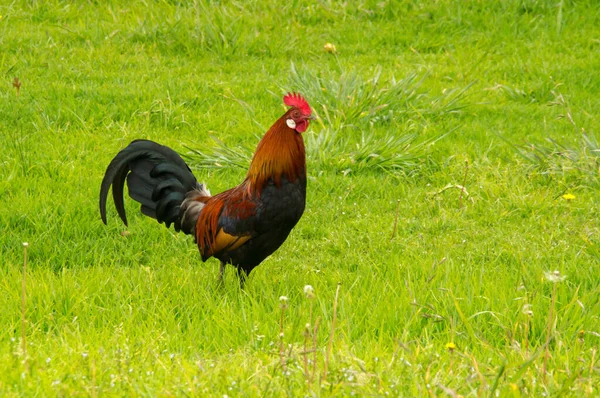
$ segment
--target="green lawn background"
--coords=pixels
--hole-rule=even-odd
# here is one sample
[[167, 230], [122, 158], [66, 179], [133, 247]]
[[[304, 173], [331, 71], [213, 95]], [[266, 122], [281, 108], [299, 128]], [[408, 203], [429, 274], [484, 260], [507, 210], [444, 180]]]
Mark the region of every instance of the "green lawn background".
[[[345, 395], [555, 395], [596, 396], [599, 392], [600, 288], [597, 162], [589, 174], [570, 169], [550, 174], [521, 158], [511, 145], [548, 145], [546, 137], [579, 151], [582, 133], [597, 135], [600, 104], [600, 7], [596, 1], [449, 1], [411, 2], [384, 1], [125, 2], [16, 2], [0, 4], [0, 259], [0, 395], [212, 395], [216, 396]], [[229, 269], [224, 289], [216, 287], [217, 261], [202, 263], [192, 241], [140, 216], [136, 205], [128, 201], [129, 236], [111, 209], [108, 228], [101, 223], [97, 207], [99, 186], [105, 167], [118, 150], [135, 138], [150, 138], [186, 154], [186, 147], [209, 148], [216, 137], [232, 148], [252, 146], [284, 110], [280, 97], [288, 90], [304, 91], [319, 118], [305, 135], [306, 140], [330, 130], [357, 146], [365, 132], [379, 138], [414, 133], [417, 142], [427, 142], [413, 166], [394, 172], [369, 167], [344, 173], [334, 162], [309, 160], [307, 211], [285, 245], [254, 272], [243, 292]], [[383, 96], [399, 80], [414, 74], [421, 82], [410, 102], [390, 101], [382, 111], [347, 112], [380, 70], [376, 93]], [[239, 168], [193, 170], [215, 193], [238, 184], [245, 174]], [[21, 326], [22, 242], [29, 242], [27, 284], [27, 355], [22, 351]], [[305, 324], [317, 320], [315, 377], [305, 381]], [[443, 112], [436, 100], [466, 88], [455, 111]], [[340, 281], [335, 333], [330, 341], [335, 291]], [[557, 284], [547, 280], [544, 273], [557, 270], [566, 278]], [[316, 81], [340, 91], [318, 93], [310, 83]], [[302, 292], [305, 285], [313, 285], [317, 298], [309, 301]], [[281, 296], [288, 296], [281, 337]], [[335, 54], [323, 50], [326, 42], [336, 44]], [[468, 196], [453, 186], [465, 183]], [[323, 372], [331, 341], [327, 377]], [[399, 224], [392, 238], [397, 207]]]

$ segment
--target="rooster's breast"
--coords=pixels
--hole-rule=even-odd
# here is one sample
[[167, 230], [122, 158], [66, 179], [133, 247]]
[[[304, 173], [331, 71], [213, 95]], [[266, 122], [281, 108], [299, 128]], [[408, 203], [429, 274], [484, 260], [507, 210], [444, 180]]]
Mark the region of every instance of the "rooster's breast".
[[248, 273], [281, 246], [288, 236], [290, 232], [300, 219], [305, 209], [306, 191], [306, 177], [299, 178], [292, 182], [283, 177], [278, 187], [272, 180], [262, 190], [252, 222], [254, 228], [253, 237], [240, 247], [217, 257], [242, 269]]
[[274, 229], [278, 230], [283, 229], [291, 230], [300, 219], [305, 209], [306, 193], [306, 179], [302, 178], [298, 179], [293, 182], [288, 181], [286, 177], [282, 177], [278, 187], [271, 179], [261, 193], [256, 213], [257, 233], [264, 233]]

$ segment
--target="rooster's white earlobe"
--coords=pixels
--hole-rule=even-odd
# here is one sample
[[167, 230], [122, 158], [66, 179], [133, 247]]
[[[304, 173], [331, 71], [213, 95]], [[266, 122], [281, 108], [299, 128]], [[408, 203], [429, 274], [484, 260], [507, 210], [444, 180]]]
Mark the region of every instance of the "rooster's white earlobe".
[[293, 129], [297, 128], [296, 127], [296, 124], [294, 120], [292, 119], [287, 119], [286, 122], [287, 126]]

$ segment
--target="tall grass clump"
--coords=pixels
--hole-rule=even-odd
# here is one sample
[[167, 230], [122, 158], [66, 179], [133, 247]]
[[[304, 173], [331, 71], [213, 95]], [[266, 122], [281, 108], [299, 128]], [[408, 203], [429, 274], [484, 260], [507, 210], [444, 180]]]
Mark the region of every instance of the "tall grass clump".
[[522, 145], [513, 145], [513, 147], [520, 156], [535, 170], [541, 174], [546, 175], [572, 175], [595, 181], [600, 174], [600, 146], [597, 139], [593, 133], [582, 133], [576, 145], [570, 145], [552, 138], [547, 138], [543, 143], [529, 143]]
[[392, 75], [389, 79], [382, 78], [383, 70], [380, 65], [375, 67], [371, 77], [365, 78], [360, 70], [316, 73], [308, 68], [300, 70], [292, 63], [288, 90], [300, 90], [310, 100], [316, 112], [326, 125], [336, 130], [348, 128], [360, 128], [366, 125], [392, 125], [395, 121], [417, 120], [422, 122], [434, 120], [447, 114], [459, 112], [468, 105], [464, 102], [465, 95], [471, 84], [461, 88], [448, 89], [437, 95], [431, 94], [421, 86], [428, 75], [414, 72], [399, 80]]
[[[317, 119], [306, 136], [306, 144], [308, 161], [313, 170], [321, 171], [328, 170], [345, 174], [374, 170], [396, 173], [405, 173], [415, 169], [423, 157], [428, 146], [444, 137], [449, 132], [443, 132], [429, 138], [421, 138], [419, 133], [429, 124], [444, 115], [462, 111], [467, 105], [463, 99], [470, 85], [462, 88], [447, 90], [436, 96], [420, 88], [425, 76], [412, 73], [400, 81], [392, 77], [388, 80], [382, 79], [382, 68], [378, 66], [371, 77], [365, 78], [357, 71], [343, 72], [335, 76], [332, 71], [325, 75], [319, 75], [307, 70], [299, 71], [292, 63], [289, 87], [284, 87], [282, 91], [299, 91], [310, 101]], [[214, 136], [212, 144], [204, 149], [190, 149], [187, 157], [192, 165], [199, 168], [247, 168], [256, 145], [255, 140], [234, 148]]]
[[[315, 133], [307, 134], [306, 145], [308, 161], [313, 170], [322, 171], [328, 170], [341, 173], [345, 175], [369, 170], [379, 170], [392, 173], [401, 172], [408, 172], [417, 167], [428, 145], [437, 140], [433, 139], [418, 141], [418, 133], [408, 133], [395, 136], [391, 133], [378, 137], [374, 130], [362, 132], [360, 138], [356, 139], [342, 135], [330, 128], [326, 127]], [[233, 147], [213, 136], [211, 145], [202, 149], [187, 147], [189, 152], [183, 156], [188, 160], [193, 167], [208, 169], [235, 168], [244, 170], [248, 168], [257, 140]]]
[[569, 144], [555, 138], [547, 137], [544, 142], [531, 142], [520, 145], [508, 142], [521, 158], [525, 160], [535, 172], [549, 176], [573, 177], [578, 180], [584, 181], [596, 185], [600, 172], [600, 145], [594, 133], [588, 132], [576, 122], [569, 104], [560, 92], [552, 90], [553, 100], [547, 105], [558, 107], [559, 112], [556, 116], [557, 120], [566, 120], [577, 134], [578, 138], [576, 144]]

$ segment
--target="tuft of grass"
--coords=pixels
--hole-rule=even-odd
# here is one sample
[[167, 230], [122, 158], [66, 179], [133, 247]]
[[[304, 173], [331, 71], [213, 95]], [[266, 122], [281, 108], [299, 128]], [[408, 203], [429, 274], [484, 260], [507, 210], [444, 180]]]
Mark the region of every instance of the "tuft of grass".
[[[414, 73], [399, 81], [392, 77], [387, 83], [381, 79], [382, 68], [377, 66], [373, 77], [366, 79], [357, 72], [343, 72], [336, 76], [321, 77], [307, 70], [300, 73], [292, 62], [289, 91], [297, 90], [310, 99], [317, 120], [306, 135], [307, 159], [315, 172], [329, 170], [346, 174], [377, 170], [394, 173], [412, 173], [421, 162], [427, 148], [449, 133], [442, 133], [427, 139], [420, 138], [419, 131], [444, 115], [461, 112], [468, 105], [464, 100], [467, 91], [473, 83], [461, 88], [446, 90], [440, 95], [432, 96], [420, 87], [425, 76]], [[213, 136], [211, 142], [198, 150], [199, 145], [187, 146], [186, 158], [195, 168], [234, 168], [247, 169], [256, 144], [247, 140], [245, 145], [232, 146]], [[256, 126], [261, 124], [254, 119]]]
[[434, 96], [421, 86], [428, 74], [411, 73], [398, 81], [393, 75], [387, 79], [382, 78], [383, 67], [376, 65], [371, 77], [365, 78], [359, 69], [345, 70], [340, 68], [339, 72], [329, 70], [318, 73], [309, 67], [300, 69], [291, 63], [290, 83], [284, 88], [288, 90], [298, 90], [311, 100], [314, 112], [321, 118], [324, 124], [337, 131], [348, 129], [359, 129], [371, 125], [382, 125], [393, 126], [394, 121], [419, 120], [430, 121], [445, 115], [462, 111], [467, 105], [464, 101], [467, 91], [474, 83], [470, 83], [463, 87], [447, 89]]
[[[345, 174], [379, 170], [384, 172], [408, 174], [415, 172], [422, 163], [422, 159], [428, 146], [440, 139], [420, 140], [416, 133], [395, 135], [391, 133], [381, 136], [372, 131], [368, 132], [362, 132], [359, 140], [354, 140], [327, 127], [322, 129], [317, 133], [308, 133], [306, 140], [307, 159], [311, 170], [316, 173], [330, 171]], [[202, 150], [186, 145], [188, 152], [183, 156], [193, 168], [202, 169], [224, 169], [233, 168], [247, 171], [255, 148], [249, 143], [245, 145], [232, 146], [213, 136], [212, 142], [204, 145]]]
[[594, 134], [590, 133], [581, 133], [578, 146], [572, 146], [560, 142], [556, 139], [550, 138], [546, 138], [546, 144], [540, 143], [531, 143], [521, 146], [513, 145], [513, 147], [519, 155], [539, 173], [545, 175], [563, 175], [572, 174], [580, 177], [584, 177], [590, 181], [596, 181], [600, 174], [600, 145]]
[[307, 156], [314, 170], [318, 172], [324, 170], [331, 170], [345, 174], [352, 173], [358, 173], [370, 170], [380, 170], [394, 173], [398, 172], [405, 173], [410, 173], [416, 170], [428, 144], [433, 141], [418, 140], [418, 135], [409, 133], [399, 134], [388, 133], [382, 136], [377, 134], [373, 131], [363, 132], [357, 141], [349, 137], [345, 137], [329, 128], [325, 128], [317, 133], [309, 134], [307, 140]]
[[588, 131], [577, 122], [569, 102], [558, 89], [557, 85], [550, 92], [552, 98], [548, 103], [548, 105], [559, 110], [554, 119], [567, 121], [566, 125], [570, 126], [577, 136], [575, 143], [566, 143], [567, 139], [558, 139], [550, 137], [551, 133], [547, 133], [544, 142], [531, 142], [524, 144], [516, 144], [502, 137], [529, 166], [537, 173], [547, 176], [573, 177], [578, 181], [584, 181], [593, 185], [597, 184], [600, 173], [600, 144], [594, 134]]
[[214, 136], [211, 136], [212, 142], [204, 145], [205, 150], [186, 145], [185, 148], [190, 152], [182, 154], [187, 163], [194, 168], [203, 169], [213, 169], [228, 168], [247, 169], [252, 158], [253, 150], [250, 145], [236, 146], [229, 145]]

